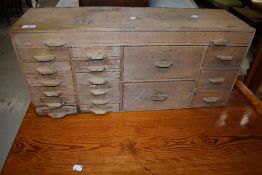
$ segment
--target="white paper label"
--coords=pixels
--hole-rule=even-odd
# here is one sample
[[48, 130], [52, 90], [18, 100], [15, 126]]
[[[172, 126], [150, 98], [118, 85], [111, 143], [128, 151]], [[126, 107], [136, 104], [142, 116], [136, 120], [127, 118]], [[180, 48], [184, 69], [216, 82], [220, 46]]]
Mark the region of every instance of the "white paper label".
[[76, 171], [82, 171], [83, 166], [81, 165], [77, 165], [76, 163], [73, 167], [73, 170]]
[[23, 29], [27, 29], [36, 28], [36, 25], [35, 25], [29, 24], [31, 25], [23, 25], [22, 27]]

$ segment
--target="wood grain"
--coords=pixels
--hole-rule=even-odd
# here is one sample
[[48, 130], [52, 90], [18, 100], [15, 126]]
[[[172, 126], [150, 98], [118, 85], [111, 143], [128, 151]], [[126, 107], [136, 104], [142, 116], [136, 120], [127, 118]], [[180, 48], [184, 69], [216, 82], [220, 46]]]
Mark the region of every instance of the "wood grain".
[[[262, 175], [262, 132], [261, 117], [238, 91], [234, 90], [226, 107], [172, 110], [139, 112], [111, 113], [103, 117], [99, 117], [89, 114], [74, 115], [60, 120], [53, 119], [46, 117], [37, 117], [31, 105], [27, 112], [4, 167], [1, 175], [39, 175], [94, 174], [98, 175], [111, 174], [139, 174], [158, 175], [156, 174], [175, 175], [191, 174], [196, 175], [202, 174], [223, 175]], [[74, 164], [83, 164], [83, 172], [76, 172], [71, 169]]]

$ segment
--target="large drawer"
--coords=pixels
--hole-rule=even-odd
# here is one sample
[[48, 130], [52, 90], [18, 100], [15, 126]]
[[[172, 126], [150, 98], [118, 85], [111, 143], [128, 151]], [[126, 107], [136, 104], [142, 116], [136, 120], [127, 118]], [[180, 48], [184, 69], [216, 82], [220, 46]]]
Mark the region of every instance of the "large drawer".
[[56, 74], [52, 75], [27, 75], [25, 76], [27, 81], [30, 87], [31, 86], [43, 86], [45, 81], [59, 81], [61, 85], [62, 84], [73, 84], [73, 81], [72, 74]]
[[48, 74], [50, 75], [56, 73], [71, 73], [71, 67], [70, 62], [46, 62], [42, 63], [22, 63], [23, 69], [24, 74]]
[[198, 89], [204, 90], [215, 89], [231, 89], [235, 81], [235, 79], [239, 71], [238, 69], [217, 69], [213, 70], [212, 69], [208, 70], [201, 70], [200, 76], [198, 82]]
[[193, 92], [195, 81], [177, 81], [173, 82], [159, 82], [137, 83], [124, 83], [123, 109], [126, 111], [137, 111], [141, 110], [160, 109], [173, 109], [178, 108], [189, 107], [190, 102]]
[[143, 47], [124, 47], [124, 81], [141, 80], [151, 80], [174, 79], [190, 79], [194, 80], [198, 75], [201, 63], [201, 59], [204, 51], [204, 47], [194, 46], [147, 46]]
[[203, 68], [239, 68], [240, 66], [246, 51], [247, 47], [223, 47], [219, 46], [221, 47], [208, 47], [203, 64]]

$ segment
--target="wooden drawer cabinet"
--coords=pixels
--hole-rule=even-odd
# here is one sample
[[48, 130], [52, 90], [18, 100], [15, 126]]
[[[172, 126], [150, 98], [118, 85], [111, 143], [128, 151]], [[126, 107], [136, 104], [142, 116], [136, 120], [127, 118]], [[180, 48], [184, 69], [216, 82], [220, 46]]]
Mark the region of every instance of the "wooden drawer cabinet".
[[107, 112], [153, 110], [160, 109], [176, 109], [181, 108], [219, 106], [225, 105], [230, 94], [236, 78], [243, 58], [246, 54], [254, 35], [255, 30], [224, 10], [190, 9], [139, 8], [89, 7], [85, 8], [55, 9], [50, 8], [42, 9], [30, 9], [15, 24], [11, 29], [11, 34], [20, 64], [31, 92], [32, 102], [36, 108], [36, 112], [40, 115], [47, 115], [57, 118], [76, 113], [89, 112], [99, 115], [106, 114]]

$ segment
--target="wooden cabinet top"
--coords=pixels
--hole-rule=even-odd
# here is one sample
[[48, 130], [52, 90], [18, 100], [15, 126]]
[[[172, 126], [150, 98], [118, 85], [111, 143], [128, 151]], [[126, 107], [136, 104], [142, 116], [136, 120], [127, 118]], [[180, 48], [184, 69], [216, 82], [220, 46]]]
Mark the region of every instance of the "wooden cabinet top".
[[[11, 32], [28, 32], [51, 31], [56, 31], [61, 29], [66, 30], [99, 31], [241, 31], [252, 32], [255, 30], [236, 17], [224, 10], [216, 9], [185, 9], [163, 8], [144, 8], [110, 7], [82, 7], [78, 8], [34, 8], [30, 9], [15, 23], [11, 29]], [[37, 25], [35, 26], [25, 26], [27, 25]]]

